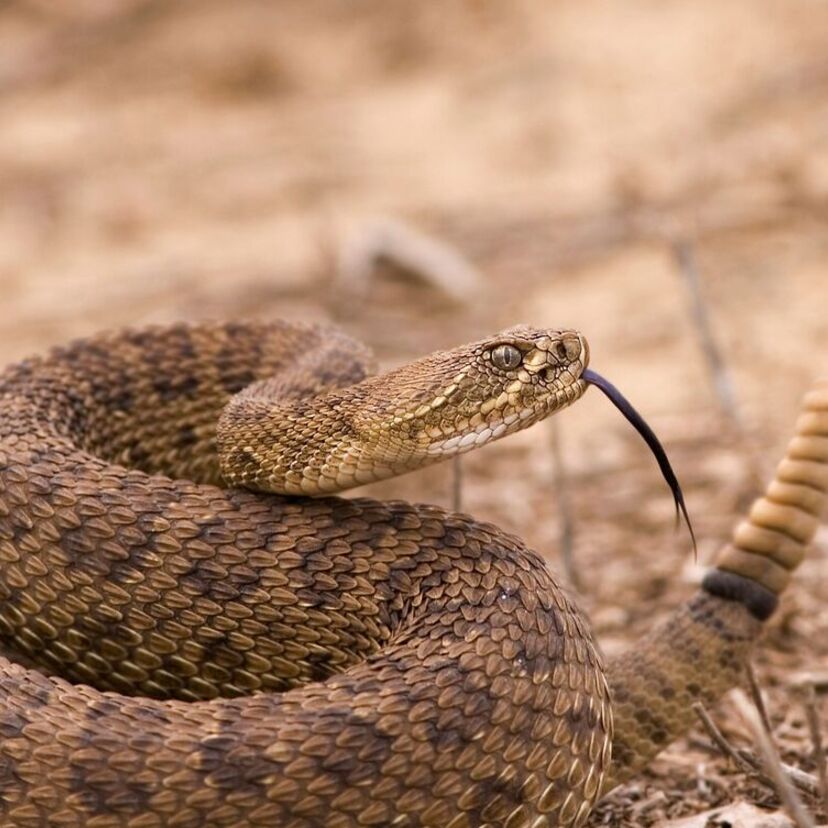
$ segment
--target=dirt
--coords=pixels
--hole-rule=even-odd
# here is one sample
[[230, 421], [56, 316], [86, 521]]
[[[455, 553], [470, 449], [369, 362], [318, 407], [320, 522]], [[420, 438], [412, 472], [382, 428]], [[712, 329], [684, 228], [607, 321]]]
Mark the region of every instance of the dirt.
[[[828, 363], [828, 5], [808, 0], [497, 2], [390, 3], [377, 0], [210, 1], [92, 0], [63, 5], [37, 0], [0, 1], [0, 362], [106, 327], [176, 319], [284, 316], [333, 320], [373, 346], [384, 367], [521, 322], [580, 328], [590, 339], [593, 367], [614, 379], [662, 435], [686, 491], [704, 563], [722, 543], [780, 454], [792, 426], [801, 394]], [[574, 530], [574, 563], [598, 637], [609, 654], [627, 647], [689, 594], [700, 577], [684, 534], [674, 532], [670, 499], [647, 452], [603, 398], [592, 392], [572, 412], [468, 457], [463, 466], [462, 508], [520, 534], [561, 571], [562, 496], [552, 442], [558, 440]], [[828, 533], [822, 531], [755, 660], [784, 761], [813, 773], [814, 760], [797, 686], [805, 676], [828, 676]], [[668, 749], [647, 773], [602, 804], [594, 824], [650, 826], [740, 800], [778, 812], [777, 796], [724, 761], [697, 732]], [[480, 272], [478, 286], [460, 302], [419, 280], [381, 272], [360, 298], [335, 278], [337, 255], [379, 217], [398, 220], [444, 241]], [[690, 250], [736, 402], [736, 423], [724, 413], [705, 359], [676, 245]], [[452, 468], [438, 467], [368, 489], [373, 494], [451, 503]], [[728, 700], [715, 711], [718, 724], [741, 745], [750, 740]], [[828, 720], [828, 699], [818, 696], [820, 718]]]

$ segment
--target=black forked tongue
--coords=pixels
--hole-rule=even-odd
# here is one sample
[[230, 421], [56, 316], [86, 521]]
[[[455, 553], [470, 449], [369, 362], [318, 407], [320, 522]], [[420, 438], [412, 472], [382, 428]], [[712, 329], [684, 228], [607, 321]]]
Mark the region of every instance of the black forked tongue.
[[694, 554], [696, 553], [696, 539], [689, 517], [680, 485], [671, 466], [665, 450], [654, 432], [633, 406], [613, 384], [595, 372], [589, 369], [585, 369], [582, 374], [582, 378], [588, 383], [597, 387], [603, 392], [638, 432], [647, 444], [655, 457], [664, 478], [672, 492], [676, 508], [676, 520], [680, 513], [686, 523], [693, 544]]

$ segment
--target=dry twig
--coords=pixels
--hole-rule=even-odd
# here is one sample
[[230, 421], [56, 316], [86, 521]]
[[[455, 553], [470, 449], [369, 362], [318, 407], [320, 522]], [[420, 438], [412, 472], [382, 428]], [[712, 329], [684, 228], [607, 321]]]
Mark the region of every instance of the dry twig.
[[702, 294], [694, 247], [687, 241], [678, 241], [673, 244], [673, 253], [679, 273], [687, 285], [692, 315], [698, 334], [700, 343], [713, 381], [714, 389], [722, 411], [729, 421], [741, 431], [742, 427], [732, 380], [724, 358], [713, 334], [709, 311]]
[[564, 572], [570, 584], [578, 591], [583, 591], [583, 582], [578, 571], [574, 556], [574, 524], [569, 493], [569, 483], [566, 468], [561, 451], [560, 430], [557, 420], [553, 417], [550, 421], [550, 442], [554, 469], [553, 485], [560, 518], [560, 539], [561, 559]]
[[[764, 785], [772, 790], [776, 790], [776, 785], [772, 777], [763, 771], [763, 761], [753, 752], [744, 748], [735, 748], [720, 731], [701, 703], [694, 703], [693, 709], [705, 730], [716, 746], [725, 757], [730, 758], [740, 770], [753, 776]], [[819, 786], [816, 778], [798, 768], [793, 767], [780, 761], [780, 766], [783, 772], [794, 786], [810, 796], [816, 796], [819, 792]]]
[[760, 716], [763, 726], [768, 734], [772, 733], [769, 717], [763, 697], [755, 673], [752, 662], [748, 661], [746, 665], [746, 671], [751, 698]]
[[454, 247], [425, 234], [402, 221], [384, 218], [365, 223], [359, 232], [346, 238], [340, 248], [337, 279], [353, 296], [367, 295], [379, 262], [385, 262], [441, 291], [447, 299], [465, 305], [481, 293], [483, 278], [479, 271]]
[[736, 690], [734, 694], [734, 701], [743, 720], [750, 729], [763, 760], [765, 772], [770, 777], [787, 813], [799, 828], [815, 828], [815, 823], [798, 794], [790, 777], [784, 770], [777, 750], [763, 724], [760, 715], [742, 691]]
[[823, 809], [828, 814], [828, 769], [826, 765], [826, 755], [822, 739], [821, 728], [816, 707], [816, 692], [812, 683], [805, 686], [806, 697], [805, 702], [805, 711], [813, 747], [814, 760], [816, 765], [819, 783], [819, 792]]
[[462, 510], [462, 504], [463, 500], [462, 496], [463, 484], [462, 461], [461, 455], [455, 455], [453, 459], [452, 494], [452, 505], [453, 511], [458, 512]]
[[694, 712], [700, 720], [703, 727], [724, 756], [731, 759], [737, 767], [748, 773], [755, 774], [756, 768], [746, 757], [741, 755], [728, 741], [713, 721], [702, 702], [696, 702], [691, 706]]

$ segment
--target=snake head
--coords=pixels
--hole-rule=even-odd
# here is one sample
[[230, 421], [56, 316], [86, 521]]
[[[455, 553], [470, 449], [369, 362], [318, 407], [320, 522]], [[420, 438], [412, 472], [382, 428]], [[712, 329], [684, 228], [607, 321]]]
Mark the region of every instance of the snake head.
[[577, 400], [588, 387], [581, 377], [590, 356], [584, 336], [572, 330], [536, 329], [521, 325], [479, 341], [444, 352], [437, 352], [382, 377], [383, 395], [388, 402], [384, 424], [388, 432], [397, 434], [402, 444], [393, 448], [401, 454], [409, 450], [413, 465], [424, 464], [465, 452], [528, 426]]

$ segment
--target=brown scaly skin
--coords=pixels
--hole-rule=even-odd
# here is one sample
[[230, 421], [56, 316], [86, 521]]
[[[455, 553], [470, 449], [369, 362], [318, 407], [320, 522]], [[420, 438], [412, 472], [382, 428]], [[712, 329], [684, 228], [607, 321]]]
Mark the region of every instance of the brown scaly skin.
[[[285, 399], [321, 394], [362, 381], [369, 363], [365, 351], [338, 333], [282, 323], [268, 325], [182, 326], [97, 338], [8, 369], [0, 378], [0, 638], [12, 661], [0, 657], [0, 825], [23, 826], [289, 826], [534, 826], [583, 824], [600, 791], [642, 765], [686, 726], [690, 701], [712, 698], [734, 684], [784, 578], [753, 560], [774, 558], [786, 572], [796, 566], [806, 536], [800, 507], [815, 515], [828, 484], [828, 389], [813, 392], [805, 429], [822, 436], [796, 443], [779, 479], [808, 482], [768, 496], [792, 506], [753, 513], [751, 526], [770, 521], [782, 531], [741, 530], [736, 543], [753, 557], [725, 553], [705, 589], [665, 626], [609, 670], [613, 702], [585, 619], [533, 553], [497, 528], [429, 506], [359, 500], [289, 498], [213, 487], [220, 477], [215, 445], [218, 415], [231, 395], [274, 374]], [[526, 349], [556, 354], [555, 336], [523, 329], [509, 334]], [[573, 386], [560, 405], [582, 393], [575, 368], [565, 381]], [[34, 666], [95, 687], [74, 685], [29, 668]]]

